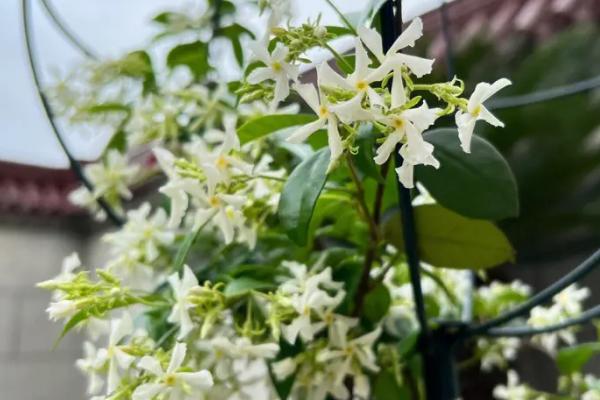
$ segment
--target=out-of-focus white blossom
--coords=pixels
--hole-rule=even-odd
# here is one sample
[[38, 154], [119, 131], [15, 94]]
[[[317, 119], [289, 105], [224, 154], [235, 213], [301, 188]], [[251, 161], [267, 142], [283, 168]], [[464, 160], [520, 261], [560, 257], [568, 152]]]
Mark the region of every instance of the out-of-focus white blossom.
[[141, 385], [136, 388], [132, 396], [132, 400], [146, 400], [151, 399], [158, 395], [162, 395], [169, 399], [188, 400], [196, 399], [202, 396], [213, 384], [213, 379], [210, 373], [206, 370], [202, 370], [194, 372], [186, 372], [180, 371], [185, 359], [187, 348], [186, 343], [178, 343], [173, 347], [171, 358], [168, 366], [165, 370], [158, 359], [150, 356], [143, 357], [139, 362], [138, 367], [154, 377], [153, 381]]

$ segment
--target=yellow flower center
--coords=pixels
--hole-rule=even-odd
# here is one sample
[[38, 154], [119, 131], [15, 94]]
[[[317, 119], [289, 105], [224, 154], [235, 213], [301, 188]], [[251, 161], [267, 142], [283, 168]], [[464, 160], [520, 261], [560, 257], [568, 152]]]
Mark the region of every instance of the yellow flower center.
[[360, 91], [363, 91], [367, 89], [368, 87], [368, 83], [365, 81], [361, 80], [356, 83], [356, 89]]
[[226, 215], [229, 219], [233, 219], [235, 216], [235, 209], [234, 211], [233, 207], [227, 207], [225, 211]]
[[481, 111], [481, 105], [477, 105], [470, 114], [474, 117], [478, 117], [480, 115]]
[[353, 355], [354, 353], [354, 347], [353, 345], [349, 345], [345, 347], [344, 352], [347, 357], [349, 357]]
[[399, 129], [403, 128], [404, 124], [404, 123], [403, 119], [399, 118], [393, 118], [392, 121], [392, 125], [395, 129]]
[[276, 61], [277, 62], [273, 62], [271, 66], [274, 71], [277, 72], [281, 72], [283, 68], [281, 63]]
[[176, 382], [176, 376], [173, 374], [168, 374], [164, 377], [164, 381], [165, 385], [170, 386], [174, 386]]
[[213, 207], [219, 207], [221, 203], [220, 199], [216, 196], [210, 196], [208, 200], [209, 204]]
[[227, 159], [222, 155], [221, 155], [216, 159], [215, 164], [219, 169], [226, 169], [229, 165], [229, 163]]
[[328, 116], [329, 112], [328, 108], [326, 106], [322, 105], [319, 108], [319, 116], [322, 118], [324, 118]]

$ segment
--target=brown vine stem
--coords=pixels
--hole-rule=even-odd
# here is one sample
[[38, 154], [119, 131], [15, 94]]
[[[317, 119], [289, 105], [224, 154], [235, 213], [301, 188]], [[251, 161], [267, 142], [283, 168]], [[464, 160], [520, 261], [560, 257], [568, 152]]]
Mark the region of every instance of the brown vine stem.
[[[356, 293], [354, 309], [352, 315], [355, 316], [359, 315], [362, 310], [364, 299], [370, 288], [369, 282], [370, 280], [370, 272], [377, 255], [377, 251], [380, 239], [379, 230], [379, 225], [381, 217], [381, 209], [383, 201], [383, 196], [385, 187], [385, 183], [378, 183], [376, 190], [373, 213], [372, 219], [368, 211], [368, 207], [365, 202], [364, 189], [356, 173], [351, 157], [347, 155], [347, 160], [351, 176], [357, 187], [357, 192], [361, 206], [366, 212], [365, 214], [369, 224], [371, 235], [365, 256], [362, 273]], [[382, 166], [381, 172], [385, 179], [389, 167], [387, 163]]]

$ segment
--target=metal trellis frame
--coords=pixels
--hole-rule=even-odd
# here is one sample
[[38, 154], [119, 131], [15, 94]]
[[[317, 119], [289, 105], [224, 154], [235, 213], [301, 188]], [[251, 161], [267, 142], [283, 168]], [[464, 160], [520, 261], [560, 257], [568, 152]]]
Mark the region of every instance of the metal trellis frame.
[[[459, 345], [476, 336], [500, 337], [507, 336], [528, 336], [551, 332], [586, 323], [600, 316], [600, 305], [592, 308], [578, 316], [547, 327], [535, 328], [526, 326], [508, 327], [501, 327], [517, 318], [525, 316], [531, 309], [550, 300], [555, 295], [593, 271], [600, 265], [600, 250], [596, 251], [592, 256], [556, 282], [533, 296], [529, 300], [491, 320], [481, 323], [470, 322], [469, 316], [463, 316], [463, 321], [441, 321], [434, 327], [429, 327], [423, 303], [423, 295], [420, 282], [417, 242], [418, 236], [415, 227], [410, 191], [398, 183], [400, 210], [408, 264], [415, 303], [415, 312], [420, 329], [419, 351], [423, 360], [423, 370], [426, 396], [428, 400], [452, 400], [459, 397], [459, 384], [456, 371], [455, 350]], [[523, 96], [511, 97], [497, 100], [494, 109], [507, 108], [532, 104], [582, 92], [600, 86], [600, 77], [563, 87], [550, 89]], [[401, 21], [401, 0], [387, 0], [381, 11], [381, 21], [384, 49], [387, 50], [399, 34], [401, 27], [396, 21]], [[446, 44], [446, 62], [448, 77], [454, 76], [454, 63], [446, 5], [444, 3], [440, 10], [442, 21], [442, 31]], [[396, 164], [400, 165], [402, 161], [396, 150]], [[472, 298], [468, 298], [466, 306], [471, 307]]]
[[[33, 81], [41, 103], [53, 133], [67, 158], [71, 169], [82, 184], [93, 194], [94, 186], [91, 181], [87, 178], [80, 162], [73, 156], [66, 143], [63, 135], [57, 123], [49, 101], [43, 90], [40, 77], [39, 66], [34, 49], [33, 38], [33, 34], [30, 23], [31, 19], [31, 10], [29, 0], [22, 0], [22, 22], [27, 54]], [[116, 212], [105, 199], [97, 196], [96, 201], [100, 208], [104, 211], [111, 222], [120, 227], [124, 222], [123, 217]]]

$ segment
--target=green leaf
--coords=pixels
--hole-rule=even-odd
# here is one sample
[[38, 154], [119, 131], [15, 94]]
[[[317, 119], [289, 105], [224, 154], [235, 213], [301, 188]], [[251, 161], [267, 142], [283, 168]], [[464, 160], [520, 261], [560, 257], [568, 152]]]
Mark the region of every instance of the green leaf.
[[251, 119], [238, 128], [238, 135], [242, 144], [244, 144], [262, 137], [285, 128], [288, 128], [293, 126], [302, 125], [315, 121], [318, 118], [314, 115], [308, 114], [277, 114], [275, 115], [270, 115], [262, 116]]
[[[419, 254], [422, 260], [435, 266], [462, 269], [481, 269], [493, 267], [506, 262], [514, 262], [514, 250], [503, 232], [489, 221], [469, 219], [435, 204], [419, 206], [414, 209]], [[384, 224], [384, 232], [386, 239], [400, 249], [404, 249], [404, 243], [400, 215], [396, 209], [386, 215], [386, 220]]]
[[380, 320], [385, 316], [391, 304], [391, 296], [387, 288], [384, 284], [380, 284], [366, 294], [364, 301], [363, 309], [365, 317], [370, 321], [374, 323]]
[[148, 53], [144, 51], [135, 51], [126, 55], [119, 63], [120, 71], [123, 75], [135, 78], [142, 79], [143, 83], [143, 90], [144, 94], [154, 91], [156, 88], [156, 81], [152, 64], [151, 59]]
[[199, 234], [203, 227], [200, 227], [195, 231], [188, 233], [185, 238], [178, 250], [176, 254], [174, 263], [173, 267], [175, 271], [181, 271], [186, 260], [189, 252], [192, 246], [196, 240]]
[[167, 57], [167, 66], [170, 68], [174, 68], [181, 65], [186, 66], [191, 70], [196, 79], [201, 79], [208, 73], [211, 68], [208, 62], [208, 47], [206, 43], [199, 41], [180, 45], [173, 48], [169, 53]]
[[122, 112], [128, 114], [130, 113], [130, 108], [126, 105], [120, 103], [114, 102], [107, 102], [105, 103], [101, 103], [97, 104], [84, 108], [85, 112], [93, 114], [99, 114], [115, 112]]
[[373, 391], [374, 399], [377, 400], [410, 400], [410, 393], [408, 389], [399, 385], [399, 383], [392, 371], [382, 370], [375, 379]]
[[413, 331], [401, 340], [398, 345], [398, 352], [400, 359], [408, 359], [411, 355], [415, 353], [419, 342], [420, 332], [416, 331]]
[[581, 371], [585, 364], [593, 357], [600, 354], [600, 342], [591, 342], [589, 343], [584, 343], [574, 346], [566, 348], [563, 348], [559, 350], [556, 358], [558, 367], [561, 373], [565, 375]]
[[247, 29], [239, 24], [235, 23], [231, 25], [220, 29], [214, 34], [217, 36], [223, 36], [229, 39], [232, 45], [236, 59], [239, 65], [242, 66], [244, 62], [243, 51], [240, 39], [241, 36], [246, 35], [250, 36], [252, 38], [256, 37], [252, 32]]
[[333, 269], [332, 276], [333, 280], [339, 282], [343, 282], [346, 293], [344, 300], [339, 306], [337, 311], [343, 314], [348, 314], [353, 310], [355, 294], [359, 284], [363, 268], [363, 263], [355, 260], [349, 260], [341, 263]]
[[66, 335], [70, 331], [74, 328], [79, 324], [84, 321], [90, 316], [87, 310], [81, 310], [72, 317], [69, 320], [65, 325], [61, 333], [54, 343], [53, 348], [56, 348], [60, 342]]
[[471, 218], [495, 220], [518, 216], [519, 210], [518, 192], [516, 181], [508, 164], [494, 146], [479, 136], [473, 136], [471, 144], [471, 154], [464, 153], [460, 146], [457, 130], [453, 129], [439, 129], [425, 133], [424, 139], [435, 146], [434, 155], [440, 162], [440, 169], [424, 166], [418, 166], [415, 170], [416, 180], [421, 181], [436, 201], [445, 207]]
[[327, 179], [327, 168], [329, 163], [330, 153], [327, 147], [316, 152], [298, 165], [290, 175], [284, 186], [280, 199], [278, 209], [278, 214], [281, 224], [289, 238], [298, 245], [302, 246], [306, 244], [308, 235], [308, 229], [316, 203]]
[[105, 152], [107, 152], [112, 149], [115, 149], [122, 153], [125, 152], [126, 148], [126, 137], [125, 132], [123, 129], [119, 129], [114, 133], [105, 150]]
[[336, 38], [342, 36], [349, 35], [353, 35], [353, 31], [346, 27], [336, 26], [334, 26], [329, 25], [324, 27], [327, 29], [327, 33], [333, 35], [335, 39]]
[[273, 283], [258, 280], [250, 277], [240, 277], [229, 282], [225, 288], [224, 293], [226, 297], [233, 297], [240, 296], [244, 295], [253, 290], [265, 289], [269, 289], [274, 287]]

